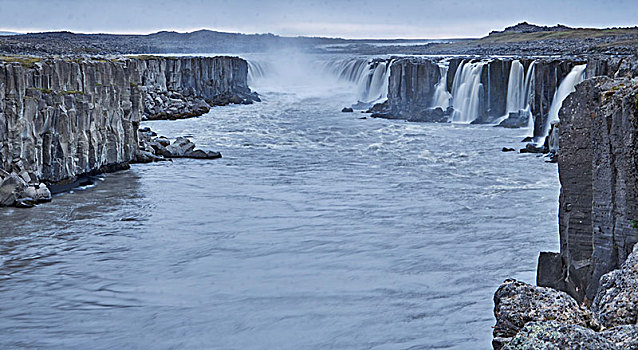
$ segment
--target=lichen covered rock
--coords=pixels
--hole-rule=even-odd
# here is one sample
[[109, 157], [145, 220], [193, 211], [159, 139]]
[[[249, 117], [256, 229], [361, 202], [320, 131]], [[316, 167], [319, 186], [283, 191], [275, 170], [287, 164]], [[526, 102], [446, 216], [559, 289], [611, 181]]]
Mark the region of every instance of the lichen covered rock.
[[636, 245], [632, 253], [623, 264], [621, 268], [610, 272], [602, 276], [598, 292], [592, 305], [592, 309], [601, 323], [606, 327], [612, 327], [620, 325], [635, 325], [638, 321], [638, 245]]
[[590, 311], [580, 305], [571, 297], [567, 294], [550, 288], [538, 287], [514, 280], [506, 280], [498, 289], [494, 296], [496, 324], [493, 331], [494, 339], [493, 344], [495, 349], [499, 349], [518, 333], [528, 322], [551, 321], [556, 321], [568, 324], [572, 324], [594, 329], [599, 329], [598, 325]]
[[511, 341], [502, 348], [504, 350], [561, 350], [565, 349], [576, 350], [621, 350], [615, 344], [598, 333], [591, 329], [577, 325], [561, 323], [556, 321], [543, 321], [539, 322], [529, 322], [525, 326]]

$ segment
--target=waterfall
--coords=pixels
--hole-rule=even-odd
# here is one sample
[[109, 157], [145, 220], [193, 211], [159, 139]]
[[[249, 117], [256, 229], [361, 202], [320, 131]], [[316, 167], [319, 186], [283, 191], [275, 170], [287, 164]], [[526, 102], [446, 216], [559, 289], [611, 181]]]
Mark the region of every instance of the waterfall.
[[447, 86], [447, 76], [449, 68], [449, 62], [445, 61], [441, 61], [437, 63], [439, 67], [440, 77], [439, 82], [435, 86], [435, 90], [431, 106], [434, 108], [440, 107], [445, 111], [450, 105], [450, 100], [452, 96], [448, 91]]
[[525, 79], [525, 91], [524, 101], [525, 109], [528, 114], [528, 123], [527, 127], [529, 131], [529, 136], [533, 136], [534, 132], [534, 117], [531, 111], [531, 103], [530, 99], [533, 93], [534, 86], [535, 82], [534, 76], [535, 72], [536, 61], [533, 61], [530, 65], [527, 72]]
[[565, 99], [573, 92], [575, 91], [575, 86], [584, 80], [584, 75], [586, 67], [586, 63], [582, 65], [574, 66], [568, 75], [563, 80], [555, 92], [545, 125], [544, 124], [542, 137], [538, 139], [536, 143], [540, 145], [544, 144], [545, 139], [548, 135], [551, 128], [551, 124], [556, 121], [559, 121], [559, 112]]
[[481, 82], [481, 75], [486, 62], [483, 61], [474, 63], [463, 61], [457, 69], [453, 82], [452, 93], [452, 101], [454, 109], [452, 117], [452, 122], [461, 123], [470, 123], [479, 117], [481, 97], [483, 93], [483, 85]]
[[506, 114], [515, 113], [526, 108], [525, 101], [526, 103], [526, 89], [524, 68], [519, 60], [514, 60], [511, 64], [507, 92], [507, 105]]
[[511, 64], [508, 81], [505, 115], [496, 121], [497, 124], [510, 117], [520, 119], [527, 118], [527, 128], [532, 128], [533, 135], [533, 116], [531, 112], [530, 99], [532, 92], [534, 80], [535, 61], [531, 63], [526, 74], [523, 64], [518, 60], [513, 60]]
[[356, 86], [357, 96], [358, 101], [368, 104], [372, 104], [387, 99], [389, 80], [391, 62], [375, 60], [370, 61], [362, 59], [347, 59], [341, 60], [323, 62], [323, 68], [326, 72], [335, 76], [344, 81], [352, 83]]
[[254, 61], [247, 61], [248, 67], [248, 71], [247, 80], [249, 85], [250, 85], [254, 84], [257, 80], [262, 79], [265, 75], [266, 77], [266, 72], [265, 63]]

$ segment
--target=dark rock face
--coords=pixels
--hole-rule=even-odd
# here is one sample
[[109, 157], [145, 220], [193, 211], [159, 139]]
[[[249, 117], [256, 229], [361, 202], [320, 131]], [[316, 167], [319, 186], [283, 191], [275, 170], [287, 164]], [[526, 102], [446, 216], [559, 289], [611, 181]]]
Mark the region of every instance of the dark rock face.
[[[169, 106], [167, 114], [198, 113], [209, 108], [204, 99], [233, 95], [238, 101], [255, 97], [247, 87], [247, 63], [241, 59], [228, 57], [175, 59], [154, 57], [109, 59], [83, 57], [79, 58], [35, 58], [31, 61], [0, 62], [0, 171], [0, 180], [7, 194], [2, 196], [2, 205], [12, 205], [22, 198], [33, 198], [33, 189], [38, 189], [45, 184], [51, 188], [69, 186], [83, 176], [127, 168], [129, 163], [136, 160], [139, 151], [137, 130], [144, 114]], [[16, 185], [14, 174], [20, 177], [30, 192], [25, 194], [21, 185]], [[152, 103], [148, 101], [158, 98], [163, 102]]]
[[418, 58], [405, 58], [394, 61], [391, 68], [388, 96], [389, 109], [391, 114], [402, 119], [407, 119], [431, 107], [436, 85], [439, 81], [440, 77], [440, 73], [438, 65], [433, 60]]
[[[560, 113], [561, 121], [559, 131], [560, 152], [558, 153], [559, 173], [561, 188], [559, 211], [559, 225], [561, 248], [561, 259], [557, 260], [563, 265], [559, 268], [553, 266], [539, 265], [538, 274], [538, 281], [558, 281], [559, 285], [541, 285], [555, 288], [566, 291], [578, 300], [583, 302], [591, 274], [591, 257], [593, 250], [592, 234], [591, 229], [592, 187], [591, 121], [600, 100], [600, 93], [595, 80], [588, 80], [576, 86], [576, 92], [570, 95], [564, 102]], [[560, 275], [547, 276], [550, 271], [554, 274], [560, 272]]]
[[529, 322], [547, 321], [551, 320], [596, 329], [600, 329], [591, 312], [578, 304], [575, 300], [565, 293], [550, 288], [538, 287], [514, 280], [506, 280], [498, 289], [494, 296], [496, 324], [493, 331], [494, 339], [493, 344], [495, 349], [499, 349], [514, 337]]
[[[559, 221], [561, 242], [560, 269], [539, 263], [539, 281], [563, 281], [549, 286], [566, 291], [580, 301], [591, 302], [598, 288], [598, 281], [602, 275], [618, 267], [627, 257], [638, 240], [638, 229], [634, 228], [633, 222], [638, 216], [637, 163], [636, 146], [636, 134], [638, 130], [635, 98], [638, 89], [631, 81], [624, 79], [600, 78], [587, 80], [578, 85], [575, 92], [566, 99], [560, 112], [561, 116], [559, 137], [560, 149], [558, 156], [561, 190]], [[547, 273], [555, 273], [560, 270], [562, 276], [548, 276]]]

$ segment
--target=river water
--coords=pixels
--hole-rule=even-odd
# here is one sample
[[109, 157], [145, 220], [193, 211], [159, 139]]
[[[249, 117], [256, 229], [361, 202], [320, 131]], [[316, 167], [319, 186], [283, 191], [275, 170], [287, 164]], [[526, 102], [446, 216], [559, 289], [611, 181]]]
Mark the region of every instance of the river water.
[[201, 148], [221, 151], [224, 158], [212, 161], [188, 160], [133, 166], [131, 170], [101, 176], [96, 185], [55, 196], [54, 201], [29, 210], [0, 209], [0, 348], [135, 349], [490, 349], [493, 292], [507, 276], [533, 282], [538, 251], [558, 249], [557, 214], [558, 183], [556, 166], [532, 155], [500, 152], [501, 146], [519, 147], [523, 132], [485, 126], [413, 123], [361, 118], [364, 114], [339, 112], [354, 99], [346, 85], [310, 79], [267, 81], [256, 87], [265, 101], [253, 105], [219, 107], [197, 119], [147, 123], [161, 135], [190, 136]]

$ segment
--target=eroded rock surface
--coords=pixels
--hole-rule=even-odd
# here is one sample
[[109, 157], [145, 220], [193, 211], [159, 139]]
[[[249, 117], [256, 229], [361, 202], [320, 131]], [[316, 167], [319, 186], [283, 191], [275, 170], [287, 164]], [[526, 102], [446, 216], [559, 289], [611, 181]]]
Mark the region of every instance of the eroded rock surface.
[[493, 331], [494, 339], [493, 344], [495, 349], [499, 349], [518, 333], [528, 322], [549, 321], [556, 321], [568, 324], [572, 324], [594, 329], [600, 328], [590, 311], [580, 305], [569, 295], [551, 288], [538, 287], [522, 282], [514, 280], [506, 280], [498, 289], [494, 296], [494, 314], [496, 318], [496, 324]]
[[[190, 57], [178, 58], [145, 56], [134, 58], [96, 58], [82, 57], [50, 58], [24, 57], [0, 61], [0, 164], [2, 187], [0, 205], [27, 205], [47, 197], [46, 193], [33, 193], [43, 187], [60, 189], [74, 184], [80, 177], [128, 168], [129, 164], [137, 159], [140, 152], [138, 130], [140, 121], [146, 118], [152, 119], [162, 115], [168, 118], [178, 118], [202, 114], [208, 111], [213, 104], [248, 103], [259, 99], [247, 87], [247, 62], [237, 57]], [[190, 157], [211, 158], [216, 154], [191, 150]], [[17, 175], [26, 185], [18, 183]], [[21, 201], [24, 197], [34, 199]], [[23, 188], [29, 188], [27, 194]]]

